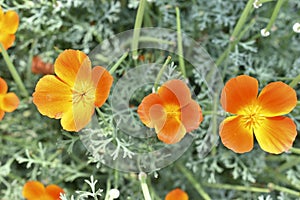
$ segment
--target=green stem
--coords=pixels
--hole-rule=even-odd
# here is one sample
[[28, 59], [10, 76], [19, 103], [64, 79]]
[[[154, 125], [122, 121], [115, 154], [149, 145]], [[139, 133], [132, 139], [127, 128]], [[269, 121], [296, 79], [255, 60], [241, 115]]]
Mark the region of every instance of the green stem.
[[166, 68], [168, 63], [170, 62], [171, 58], [171, 56], [168, 56], [166, 60], [158, 74], [155, 80], [154, 87], [154, 91], [156, 92], [159, 84], [160, 78], [161, 80], [162, 75]]
[[96, 111], [104, 123], [106, 127], [110, 127], [110, 126], [107, 122], [102, 112], [101, 111], [98, 107], [94, 108], [96, 109]]
[[266, 28], [266, 33], [268, 30], [269, 32], [274, 23], [277, 17], [281, 7], [284, 1], [285, 0], [278, 0], [275, 7], [270, 20]]
[[242, 14], [237, 23], [235, 27], [231, 36], [231, 39], [232, 41], [236, 39], [237, 35], [241, 32], [240, 31], [245, 23], [250, 12], [253, 7], [253, 4], [254, 0], [249, 0], [247, 4], [246, 5], [245, 9], [243, 10]]
[[[218, 127], [218, 122], [217, 118], [218, 119], [216, 114], [215, 113], [212, 117], [212, 132], [213, 136], [215, 139], [215, 141], [217, 141], [218, 135], [218, 131], [219, 125]], [[217, 113], [218, 106], [219, 100], [218, 95], [216, 94], [214, 95], [213, 108], [213, 112], [216, 113]], [[213, 156], [216, 155], [217, 151], [217, 148], [215, 144], [211, 152]]]
[[177, 6], [176, 8], [176, 16], [177, 32], [177, 38], [178, 52], [179, 60], [179, 64], [182, 74], [184, 78], [187, 78], [186, 74], [185, 67], [183, 52], [182, 40], [181, 29], [180, 12], [179, 8]]
[[[229, 45], [225, 51], [223, 53], [218, 59], [216, 62], [216, 65], [219, 66], [223, 61], [224, 60], [226, 59], [231, 51], [242, 38], [247, 31], [255, 24], [256, 20], [254, 19], [252, 19], [250, 23], [241, 31], [237, 38], [235, 38], [235, 40], [230, 41]], [[250, 42], [252, 40], [251, 38]]]
[[263, 3], [261, 4], [274, 1], [276, 0], [261, 0], [257, 3]]
[[179, 164], [176, 165], [178, 168], [185, 176], [190, 182], [192, 185], [196, 190], [201, 197], [205, 200], [210, 200], [211, 198], [209, 196], [204, 190], [200, 184], [195, 178], [193, 174], [190, 172], [183, 166]]
[[1, 42], [0, 45], [1, 52], [5, 61], [10, 72], [15, 82], [18, 86], [21, 91], [21, 94], [25, 97], [29, 97], [29, 95], [19, 75], [8, 54], [7, 53], [7, 52], [3, 46]]
[[109, 71], [110, 74], [113, 74], [115, 71], [124, 60], [128, 55], [128, 52], [125, 52], [122, 56], [113, 66]]
[[271, 177], [274, 179], [276, 179], [276, 181], [287, 185], [291, 185], [290, 186], [295, 188], [299, 190], [300, 188], [300, 186], [296, 185], [298, 184], [294, 184], [289, 180], [288, 180], [286, 176], [280, 173], [277, 173], [279, 172], [271, 169], [266, 169], [266, 173]]
[[151, 200], [151, 196], [150, 195], [148, 186], [146, 182], [147, 175], [143, 172], [140, 172], [139, 175], [139, 182], [140, 180], [142, 190], [144, 197], [145, 200]]
[[114, 170], [114, 188], [118, 188], [118, 184], [119, 180], [118, 182], [119, 178], [119, 171], [118, 170]]
[[[207, 111], [202, 111], [202, 115], [216, 115], [223, 116], [224, 114], [224, 112], [220, 111], [209, 110]], [[214, 104], [215, 106], [215, 103]]]
[[269, 183], [268, 186], [270, 189], [279, 191], [285, 193], [296, 196], [300, 197], [298, 196], [300, 196], [300, 192], [287, 188], [276, 185], [272, 183]]
[[137, 53], [139, 39], [140, 33], [140, 29], [142, 24], [143, 18], [146, 2], [146, 0], [141, 0], [139, 4], [138, 10], [137, 13], [135, 22], [133, 35], [132, 48], [132, 58], [135, 60], [139, 59], [138, 58], [138, 51]]
[[294, 88], [300, 81], [300, 73], [298, 76], [293, 79], [289, 85], [289, 86]]
[[286, 170], [287, 169], [293, 168], [292, 167], [297, 165], [300, 164], [300, 159], [293, 159], [291, 160], [287, 162], [286, 162], [279, 167], [278, 166], [277, 171], [281, 172]]
[[107, 185], [105, 199], [103, 200], [109, 200], [110, 198], [109, 192], [111, 187], [111, 183], [109, 177], [107, 180], [107, 184], [105, 185]]
[[204, 183], [205, 186], [219, 189], [232, 190], [243, 191], [247, 191], [261, 193], [269, 193], [270, 191], [270, 189], [266, 188], [253, 187], [249, 186], [234, 185], [228, 184], [221, 184], [213, 183], [215, 184], [209, 183]]
[[32, 62], [34, 54], [34, 50], [37, 42], [37, 40], [33, 39], [31, 44], [31, 48], [29, 52], [28, 61], [26, 73], [26, 80], [27, 82], [25, 83], [29, 83], [31, 81], [32, 71], [31, 66], [32, 68]]
[[290, 147], [290, 151], [293, 153], [298, 154], [300, 155], [300, 149], [298, 148], [292, 147], [291, 149]]

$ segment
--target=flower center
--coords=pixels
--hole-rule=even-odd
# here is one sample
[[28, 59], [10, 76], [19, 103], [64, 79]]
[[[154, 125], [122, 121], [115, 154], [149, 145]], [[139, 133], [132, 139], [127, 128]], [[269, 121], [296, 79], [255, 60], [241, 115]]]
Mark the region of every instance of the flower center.
[[261, 108], [260, 106], [256, 105], [250, 105], [252, 106], [248, 106], [245, 110], [244, 109], [245, 113], [242, 118], [243, 121], [246, 127], [247, 128], [252, 130], [253, 129], [257, 128], [261, 125], [265, 118], [260, 112]]
[[174, 118], [178, 120], [180, 120], [181, 114], [180, 107], [178, 105], [172, 104], [167, 105], [165, 106], [165, 110], [167, 114], [167, 118]]
[[79, 82], [81, 83], [76, 83], [73, 89], [73, 102], [74, 104], [78, 103], [89, 104], [93, 103], [95, 98], [95, 88], [91, 83], [87, 82]]

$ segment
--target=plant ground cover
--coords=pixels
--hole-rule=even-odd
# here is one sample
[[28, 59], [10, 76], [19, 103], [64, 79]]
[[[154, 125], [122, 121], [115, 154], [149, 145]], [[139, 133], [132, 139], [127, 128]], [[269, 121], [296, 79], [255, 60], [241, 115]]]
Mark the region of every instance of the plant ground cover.
[[[130, 109], [125, 113], [135, 119], [139, 118], [137, 110], [143, 98], [152, 92], [153, 84], [156, 89], [168, 80], [188, 77], [190, 89], [202, 109], [203, 119], [199, 128], [192, 133], [193, 141], [177, 160], [161, 168], [156, 166], [148, 173], [124, 172], [103, 163], [107, 161], [105, 157], [98, 157], [86, 148], [86, 133], [63, 130], [59, 120], [42, 116], [31, 98], [42, 75], [32, 73], [32, 66], [44, 69], [50, 68], [60, 54], [66, 49], [74, 49], [79, 50], [92, 57], [94, 49], [107, 39], [133, 28], [133, 38], [139, 28], [158, 27], [173, 30], [161, 43], [175, 41], [177, 45], [173, 45], [179, 55], [186, 55], [191, 49], [184, 38], [177, 37], [182, 33], [197, 42], [209, 55], [217, 68], [223, 85], [232, 78], [245, 74], [257, 78], [260, 92], [270, 82], [281, 81], [291, 86], [299, 96], [300, 66], [300, 31], [296, 24], [300, 22], [300, 2], [296, 0], [240, 0], [230, 1], [212, 0], [208, 1], [198, 0], [187, 1], [165, 0], [122, 0], [118, 1], [106, 0], [51, 0], [30, 1], [26, 0], [0, 0], [0, 5], [4, 11], [13, 10], [17, 12], [20, 20], [14, 45], [7, 50], [9, 57], [21, 79], [26, 91], [19, 88], [20, 85], [12, 75], [3, 51], [0, 60], [0, 77], [7, 81], [9, 92], [13, 92], [20, 98], [20, 104], [14, 112], [6, 113], [0, 124], [0, 198], [4, 200], [24, 199], [22, 192], [24, 184], [31, 180], [37, 180], [46, 185], [55, 184], [62, 188], [65, 193], [60, 199], [114, 199], [109, 193], [116, 189], [120, 192], [119, 199], [163, 199], [172, 189], [179, 188], [185, 191], [191, 200], [206, 199], [300, 199], [300, 138], [296, 136], [292, 148], [280, 154], [274, 154], [263, 151], [255, 140], [253, 151], [241, 154], [226, 148], [219, 137], [218, 123], [210, 127], [215, 115], [223, 119], [229, 116], [219, 104], [222, 87], [218, 89], [216, 106], [212, 101], [207, 84], [200, 73], [193, 69], [192, 63], [183, 60], [177, 54], [159, 49], [141, 49], [125, 52], [117, 57], [108, 57], [111, 52], [102, 52], [105, 56], [100, 59], [114, 78], [112, 93], [118, 89], [117, 81], [127, 76], [131, 70], [136, 70], [143, 65], [160, 65], [159, 69], [153, 68], [155, 75], [162, 71], [161, 81], [151, 80], [151, 84], [145, 85], [131, 94], [128, 104]], [[96, 122], [105, 139], [99, 141], [100, 151], [109, 152], [112, 160], [121, 159], [129, 161], [134, 152], [147, 152], [161, 147], [161, 142], [155, 137], [148, 140], [125, 135], [117, 127], [121, 114], [121, 110], [115, 112], [113, 103], [115, 95], [111, 94], [105, 104], [95, 112]], [[299, 100], [296, 107], [287, 116], [293, 120], [299, 133], [300, 121]], [[136, 82], [142, 81], [147, 72], [138, 72], [140, 76], [135, 78]], [[107, 143], [113, 144], [118, 148], [111, 150]], [[128, 93], [125, 91], [115, 94], [121, 96]], [[6, 28], [0, 25], [1, 33]], [[38, 64], [36, 55], [42, 60]], [[99, 65], [92, 60], [92, 66]], [[163, 158], [156, 163], [163, 162]]]

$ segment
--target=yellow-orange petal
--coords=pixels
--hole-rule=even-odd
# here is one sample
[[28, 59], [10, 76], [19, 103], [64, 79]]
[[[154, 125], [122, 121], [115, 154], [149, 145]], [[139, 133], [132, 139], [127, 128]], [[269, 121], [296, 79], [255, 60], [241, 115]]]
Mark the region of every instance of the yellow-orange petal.
[[66, 50], [61, 53], [56, 60], [54, 64], [54, 70], [56, 75], [64, 82], [71, 87], [73, 87], [77, 76], [78, 71], [80, 68], [85, 59], [87, 59], [87, 61], [85, 61], [85, 64], [89, 63], [91, 65], [89, 59], [86, 54], [78, 50], [74, 50], [70, 49], [71, 50]]
[[161, 86], [158, 91], [158, 94], [162, 99], [165, 105], [166, 104], [170, 104], [179, 105], [179, 107], [183, 107], [189, 103], [191, 99], [191, 95], [190, 91], [188, 87], [183, 81], [176, 79], [168, 81]]
[[0, 120], [2, 120], [5, 114], [6, 113], [2, 110], [0, 110]]
[[255, 136], [260, 146], [264, 151], [275, 154], [278, 154], [288, 150], [291, 148], [297, 134], [296, 126], [292, 119], [282, 116], [278, 116], [280, 117], [272, 117], [266, 118], [263, 122], [262, 121], [260, 126], [255, 128], [254, 131]]
[[64, 190], [58, 186], [53, 184], [50, 185], [49, 184], [46, 188], [46, 191], [47, 195], [52, 197], [53, 200], [59, 200], [60, 198], [59, 199], [61, 192], [63, 195], [64, 191]]
[[181, 121], [185, 127], [186, 131], [189, 132], [190, 132], [198, 128], [203, 119], [203, 117], [201, 109], [199, 105], [196, 101], [192, 100], [187, 104], [187, 105], [181, 108]]
[[162, 105], [158, 104], [152, 105], [149, 111], [150, 121], [151, 121], [148, 127], [154, 128], [156, 129], [156, 133], [160, 132], [160, 131], [163, 127], [166, 122], [167, 118], [167, 114], [165, 109]]
[[263, 88], [258, 98], [258, 104], [260, 105], [261, 109], [260, 113], [265, 116], [270, 117], [282, 115], [286, 114], [293, 110], [293, 109], [297, 104], [297, 97], [296, 93], [294, 89], [288, 85], [282, 82], [272, 82]]
[[6, 94], [8, 89], [7, 82], [6, 84], [5, 80], [0, 77], [0, 94]]
[[152, 107], [152, 109], [156, 108], [155, 105], [162, 105], [162, 101], [160, 97], [156, 94], [152, 93], [153, 94], [150, 94], [144, 98], [138, 107], [138, 110], [137, 110], [140, 120], [147, 126], [151, 128], [155, 127], [151, 124], [150, 111]]
[[3, 19], [4, 13], [1, 6], [0, 7], [0, 23]]
[[228, 148], [237, 153], [243, 153], [251, 151], [253, 147], [253, 130], [247, 129], [244, 125], [242, 121], [242, 116], [230, 116], [232, 117], [227, 117], [220, 125], [219, 129], [219, 133], [221, 138], [222, 143]]
[[167, 144], [174, 144], [178, 142], [185, 136], [186, 132], [186, 130], [184, 126], [180, 121], [175, 118], [167, 118], [166, 121], [163, 117], [162, 122], [164, 122], [162, 126], [162, 124], [159, 124], [159, 126], [155, 126], [156, 134], [157, 132], [158, 139]]
[[113, 78], [109, 72], [104, 68], [100, 66], [97, 66], [93, 68], [92, 73], [92, 79], [95, 85], [96, 89], [95, 102], [95, 106], [98, 107], [102, 106], [108, 98], [113, 81]]
[[175, 189], [171, 191], [166, 195], [165, 200], [187, 200], [189, 199], [188, 194], [184, 191], [178, 188]]
[[15, 36], [16, 35], [12, 34], [1, 33], [0, 36], [0, 44], [1, 42], [3, 46], [6, 50], [12, 46], [15, 40]]
[[18, 106], [20, 102], [18, 97], [13, 93], [9, 93], [5, 94], [2, 100], [2, 104], [1, 107], [3, 111], [8, 112], [13, 112]]
[[38, 181], [29, 181], [24, 185], [22, 193], [24, 197], [25, 198], [29, 200], [40, 200], [43, 195], [44, 197], [45, 193], [45, 188], [43, 184]]
[[73, 104], [71, 108], [66, 112], [62, 115], [61, 124], [64, 130], [70, 131], [74, 131], [78, 132], [79, 131], [87, 125], [91, 120], [92, 116], [94, 113], [95, 105], [94, 107], [94, 102], [91, 102], [80, 101], [76, 102], [73, 102]]
[[246, 75], [242, 75], [231, 79], [226, 83], [222, 91], [221, 96], [221, 104], [224, 110], [231, 113], [238, 114], [244, 114], [243, 112], [243, 108], [255, 102], [257, 98], [258, 92], [258, 81], [254, 78]]
[[14, 34], [16, 32], [19, 25], [19, 18], [18, 14], [14, 11], [8, 11], [3, 15], [2, 24], [2, 30], [7, 33], [10, 34]]
[[37, 107], [40, 113], [49, 117], [52, 118], [60, 119], [63, 115], [63, 113], [67, 112], [68, 110], [72, 110], [72, 94], [71, 90], [68, 85], [64, 83], [54, 75], [47, 75], [42, 78], [39, 81], [36, 86], [35, 91], [33, 94], [33, 102]]

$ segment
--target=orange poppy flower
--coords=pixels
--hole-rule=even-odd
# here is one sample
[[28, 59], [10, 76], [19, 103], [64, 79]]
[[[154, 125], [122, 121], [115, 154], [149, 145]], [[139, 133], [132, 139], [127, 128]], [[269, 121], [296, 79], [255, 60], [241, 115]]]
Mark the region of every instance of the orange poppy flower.
[[262, 150], [267, 152], [277, 154], [287, 151], [291, 146], [297, 134], [296, 126], [292, 119], [281, 115], [289, 113], [297, 105], [297, 97], [294, 89], [282, 82], [272, 82], [263, 88], [258, 96], [258, 81], [254, 78], [245, 75], [241, 75], [228, 81], [222, 91], [221, 96], [221, 104], [224, 110], [237, 115], [228, 117], [220, 124], [220, 135], [223, 145], [237, 153], [243, 153], [252, 150], [253, 146], [253, 132]]
[[0, 8], [0, 42], [3, 45], [4, 49], [7, 49], [12, 46], [12, 45], [15, 40], [15, 34], [19, 25], [19, 18], [18, 14], [14, 11], [6, 11], [8, 12], [4, 13], [1, 7]]
[[149, 95], [144, 98], [139, 106], [137, 111], [142, 122], [147, 126], [151, 128], [155, 128], [158, 138], [165, 143], [169, 144], [173, 144], [178, 142], [184, 137], [186, 133], [198, 128], [203, 118], [201, 109], [197, 102], [192, 99], [190, 91], [187, 85], [183, 81], [179, 80], [170, 80], [164, 84], [159, 88], [157, 93], [153, 93]]
[[1, 77], [0, 79], [0, 120], [2, 120], [5, 114], [5, 112], [13, 112], [18, 106], [20, 102], [18, 98], [15, 94], [16, 93], [9, 92], [11, 93], [7, 93], [8, 89], [8, 87], [5, 81]]
[[175, 189], [171, 191], [166, 195], [165, 200], [187, 200], [189, 199], [188, 194], [184, 191], [178, 188]]
[[54, 64], [54, 70], [56, 75], [47, 75], [40, 79], [36, 86], [35, 91], [33, 94], [33, 102], [37, 107], [40, 113], [51, 118], [61, 119], [62, 128], [68, 131], [79, 131], [89, 123], [94, 112], [95, 107], [99, 107], [103, 105], [108, 97], [113, 80], [113, 78], [105, 68], [98, 66], [91, 68], [91, 61], [83, 52], [74, 50], [66, 50], [59, 55]]
[[64, 190], [58, 186], [53, 184], [49, 185], [46, 188], [41, 182], [37, 181], [29, 181], [24, 185], [22, 193], [24, 198], [25, 198], [28, 200], [59, 200], [60, 198], [60, 194], [65, 192], [64, 191]]
[[38, 56], [34, 56], [32, 60], [32, 66], [31, 68], [33, 73], [36, 74], [40, 74], [44, 75], [49, 74], [54, 74], [54, 65], [50, 63], [46, 63]]

